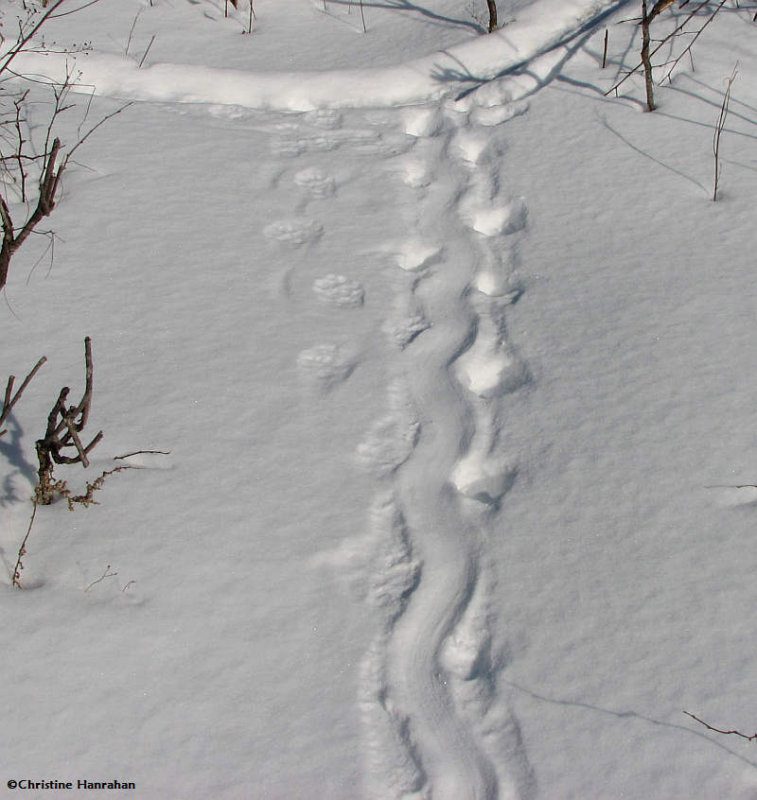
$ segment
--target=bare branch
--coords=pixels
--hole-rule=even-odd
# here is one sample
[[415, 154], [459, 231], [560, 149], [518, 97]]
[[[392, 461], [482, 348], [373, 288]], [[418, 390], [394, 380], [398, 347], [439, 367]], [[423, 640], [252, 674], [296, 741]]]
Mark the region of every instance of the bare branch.
[[[67, 401], [70, 390], [67, 386], [61, 390], [48, 418], [45, 436], [36, 442], [36, 450], [39, 462], [38, 479], [35, 495], [37, 502], [43, 505], [49, 505], [57, 494], [63, 494], [53, 478], [54, 464], [71, 464], [80, 463], [86, 468], [89, 464], [88, 455], [104, 436], [101, 430], [86, 447], [79, 437], [87, 422], [91, 406], [93, 386], [93, 368], [91, 346], [91, 338], [85, 337], [85, 390], [78, 405], [67, 406]], [[76, 455], [68, 455], [64, 452], [64, 448], [74, 448]]]
[[[661, 40], [649, 53], [650, 59], [671, 39], [684, 29], [690, 20], [697, 15], [700, 10], [709, 4], [710, 0], [702, 0], [702, 2], [692, 11], [687, 14], [683, 21], [675, 27], [673, 31]], [[644, 67], [641, 61], [638, 65], [626, 73], [625, 76], [606, 92], [605, 96], [617, 91], [622, 84], [638, 71]]]
[[10, 64], [17, 55], [22, 52], [26, 45], [52, 14], [55, 10], [61, 6], [64, 0], [54, 0], [53, 4], [46, 9], [41, 16], [28, 32], [24, 32], [20, 20], [19, 23], [19, 35], [16, 43], [6, 55], [4, 60], [0, 65], [0, 75], [7, 70]]
[[[4, 424], [13, 408], [22, 395], [28, 385], [47, 359], [43, 356], [28, 374], [15, 394], [11, 398], [15, 378], [12, 374], [8, 379], [2, 409], [0, 409], [0, 427]], [[6, 430], [1, 430], [0, 437], [4, 434]]]

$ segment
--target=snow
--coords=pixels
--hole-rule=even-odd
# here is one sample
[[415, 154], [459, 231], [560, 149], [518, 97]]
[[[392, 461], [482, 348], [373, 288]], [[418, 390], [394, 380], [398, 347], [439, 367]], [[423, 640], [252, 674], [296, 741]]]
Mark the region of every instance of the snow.
[[[540, 0], [499, 4], [503, 29], [484, 37], [458, 1], [365, 3], [366, 34], [355, 3], [257, 0], [254, 33], [242, 36], [246, 4], [225, 20], [219, 0], [103, 0], [48, 24], [47, 43], [93, 42], [89, 54], [19, 56], [20, 71], [59, 76], [67, 61], [80, 76], [79, 116], [93, 94], [90, 121], [135, 101], [88, 140], [64, 175], [60, 202], [48, 221], [58, 236], [52, 263], [42, 237], [33, 238], [13, 257], [1, 320], [6, 374], [24, 375], [43, 353], [49, 360], [24, 394], [0, 439], [5, 660], [2, 780], [134, 780], [130, 797], [236, 800], [529, 800], [757, 797], [757, 767], [749, 741], [709, 731], [681, 712], [685, 709], [719, 728], [754, 733], [755, 675], [749, 610], [754, 603], [754, 324], [754, 142], [757, 118], [754, 11], [728, 4], [695, 45], [694, 56], [658, 94], [659, 110], [643, 114], [641, 78], [605, 97], [622, 70], [637, 64], [636, 3]], [[141, 467], [109, 476], [91, 508], [38, 507], [18, 589], [10, 575], [29, 521], [35, 474], [34, 446], [61, 385], [81, 391], [84, 335], [93, 337], [95, 394], [89, 427], [106, 433], [88, 468], [60, 466], [56, 472], [77, 489], [120, 463]], [[712, 137], [726, 82], [740, 61], [723, 139], [720, 200], [712, 203]], [[91, 791], [1, 789], [4, 797], [91, 796]], [[38, 132], [46, 116], [46, 89], [37, 86], [30, 114]], [[75, 136], [80, 116], [61, 119], [63, 138]], [[609, 67], [600, 70], [605, 27], [610, 31]]]

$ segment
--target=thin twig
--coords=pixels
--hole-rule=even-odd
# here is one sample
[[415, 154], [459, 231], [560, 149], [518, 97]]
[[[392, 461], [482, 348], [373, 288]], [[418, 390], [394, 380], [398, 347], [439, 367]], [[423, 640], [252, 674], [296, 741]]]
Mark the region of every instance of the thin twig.
[[108, 564], [100, 578], [97, 579], [88, 585], [83, 591], [87, 592], [94, 586], [102, 582], [105, 578], [110, 577], [116, 576], [119, 574], [116, 572], [109, 572], [112, 565]]
[[153, 34], [149, 43], [140, 60], [138, 64], [138, 68], [141, 69], [154, 42], [156, 38], [156, 34]]
[[720, 174], [721, 170], [720, 153], [720, 142], [725, 123], [728, 113], [732, 86], [739, 72], [736, 65], [727, 83], [727, 87], [721, 107], [713, 139], [714, 171], [714, 185], [712, 198], [713, 202], [717, 200]]
[[5, 59], [0, 66], [0, 75], [7, 70], [10, 64], [13, 60], [23, 49], [27, 43], [41, 27], [57, 8], [61, 6], [64, 0], [54, 0], [53, 4], [46, 10], [28, 32], [24, 33], [20, 26], [19, 35], [16, 43], [6, 55]]
[[710, 725], [690, 712], [683, 710], [683, 713], [692, 718], [710, 730], [725, 735], [735, 735], [750, 741], [757, 741], [757, 733], [751, 735], [747, 735], [737, 730], [721, 730]]
[[172, 451], [148, 450], [140, 450], [132, 452], [119, 456], [115, 456], [113, 460], [124, 460], [133, 456], [143, 454], [153, 454], [170, 455]]
[[[687, 25], [692, 18], [697, 15], [698, 11], [709, 4], [710, 0], [703, 0], [698, 6], [686, 16], [683, 22], [676, 26], [674, 30], [663, 39], [659, 43], [649, 54], [650, 58], [654, 56], [665, 44]], [[624, 77], [608, 90], [605, 92], [605, 96], [617, 91], [622, 84], [643, 67], [643, 63], [641, 61], [637, 66], [627, 72]]]
[[124, 54], [126, 58], [128, 58], [129, 50], [131, 45], [132, 39], [136, 25], [140, 16], [144, 9], [145, 8], [140, 8], [137, 12], [135, 16], [129, 32], [126, 45]]

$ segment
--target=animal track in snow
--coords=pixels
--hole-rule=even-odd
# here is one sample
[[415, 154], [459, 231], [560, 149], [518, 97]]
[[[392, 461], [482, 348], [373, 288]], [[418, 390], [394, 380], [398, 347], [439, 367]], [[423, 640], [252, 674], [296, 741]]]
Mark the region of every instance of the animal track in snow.
[[318, 199], [326, 198], [335, 194], [336, 188], [336, 182], [333, 176], [316, 167], [309, 167], [296, 173], [294, 177], [294, 182], [308, 193], [311, 198]]
[[476, 124], [487, 127], [496, 126], [524, 113], [529, 109], [529, 103], [525, 100], [505, 104], [504, 105], [488, 106], [477, 106], [471, 113], [471, 121]]
[[507, 204], [500, 206], [489, 206], [474, 204], [468, 207], [461, 207], [461, 215], [466, 224], [478, 233], [488, 237], [513, 234], [521, 230], [526, 226], [528, 210], [523, 198], [516, 198]]
[[509, 460], [504, 457], [485, 456], [473, 449], [456, 464], [450, 479], [458, 492], [466, 497], [488, 505], [496, 505], [510, 489], [514, 483], [517, 476], [517, 469]]
[[409, 345], [415, 338], [431, 327], [431, 323], [427, 318], [419, 305], [411, 304], [406, 308], [399, 308], [384, 322], [382, 329], [392, 343], [403, 349]]
[[299, 247], [303, 245], [316, 242], [323, 235], [323, 227], [316, 220], [293, 219], [276, 221], [266, 226], [263, 231], [265, 236], [282, 244], [294, 247]]
[[412, 239], [402, 244], [399, 250], [396, 254], [396, 260], [399, 267], [407, 271], [417, 271], [425, 268], [441, 260], [443, 253], [443, 249], [439, 246], [434, 244], [430, 244], [420, 240]]
[[324, 302], [344, 308], [355, 308], [361, 306], [364, 300], [364, 290], [362, 285], [358, 282], [350, 279], [343, 275], [331, 273], [321, 278], [314, 280], [312, 287], [317, 297]]
[[369, 519], [371, 533], [376, 543], [374, 550], [372, 575], [369, 581], [369, 601], [374, 608], [381, 609], [384, 616], [384, 624], [387, 625], [402, 612], [405, 600], [417, 582], [421, 564], [413, 555], [406, 523], [397, 505], [393, 492], [380, 493], [373, 502], [370, 510]]
[[357, 153], [372, 156], [378, 156], [384, 158], [390, 158], [404, 153], [411, 149], [415, 143], [414, 137], [404, 134], [397, 134], [391, 133], [377, 136], [375, 139], [365, 139], [355, 143], [352, 150]]
[[423, 159], [409, 156], [400, 160], [398, 165], [403, 183], [412, 188], [423, 188], [429, 185], [433, 179], [429, 164]]
[[389, 413], [374, 423], [369, 430], [364, 440], [357, 448], [357, 456], [360, 463], [377, 476], [385, 476], [390, 474], [404, 463], [410, 457], [417, 442], [420, 432], [420, 424], [410, 398], [408, 388], [402, 380], [395, 380], [388, 386]]
[[314, 127], [326, 130], [334, 130], [342, 127], [343, 119], [341, 113], [334, 109], [323, 108], [308, 112], [304, 116], [305, 120]]
[[477, 337], [473, 344], [455, 363], [455, 371], [461, 384], [479, 397], [488, 398], [514, 391], [528, 382], [528, 371], [505, 342], [501, 341], [492, 321], [484, 317], [480, 319]]
[[354, 360], [350, 358], [340, 346], [334, 345], [320, 344], [302, 351], [297, 357], [297, 366], [305, 379], [326, 391], [347, 379], [355, 366]]
[[405, 133], [415, 137], [430, 137], [436, 135], [441, 129], [443, 122], [442, 118], [437, 107], [428, 105], [406, 109], [403, 115]]
[[451, 146], [457, 153], [462, 160], [468, 164], [474, 166], [478, 163], [482, 155], [491, 145], [491, 138], [488, 132], [469, 128], [465, 128], [458, 131], [453, 140]]

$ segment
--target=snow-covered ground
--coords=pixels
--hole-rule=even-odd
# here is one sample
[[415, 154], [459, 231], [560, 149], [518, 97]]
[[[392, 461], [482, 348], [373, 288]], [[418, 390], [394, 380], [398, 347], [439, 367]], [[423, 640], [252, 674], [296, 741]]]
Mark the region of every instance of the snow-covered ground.
[[[104, 792], [147, 800], [696, 800], [757, 798], [755, 744], [709, 731], [681, 712], [685, 709], [717, 727], [754, 733], [757, 683], [749, 612], [756, 601], [755, 505], [757, 477], [754, 223], [757, 122], [756, 7], [728, 2], [658, 97], [659, 110], [642, 114], [643, 83], [634, 77], [615, 98], [604, 95], [638, 59], [637, 3], [590, 0], [500, 1], [501, 32], [481, 36], [485, 2], [468, 8], [463, 0], [364, 0], [365, 34], [358, 1], [256, 0], [253, 33], [246, 36], [247, 2], [225, 19], [222, 0], [104, 0], [45, 26], [56, 51], [87, 40], [92, 51], [75, 56], [27, 54], [17, 61], [26, 73], [56, 75], [74, 62], [91, 121], [135, 101], [88, 140], [64, 176], [62, 196], [48, 223], [58, 234], [52, 264], [41, 236], [26, 243], [13, 260], [0, 321], [4, 374], [24, 375], [43, 353], [49, 360], [21, 399], [0, 442], [3, 563], [2, 797], [91, 797], [75, 781], [134, 781], [136, 790]], [[10, 578], [31, 515], [37, 440], [61, 385], [82, 391], [84, 336], [93, 337], [95, 393], [89, 427], [106, 432], [88, 470], [62, 466], [58, 472], [77, 490], [135, 449], [171, 451], [131, 457], [135, 470], [109, 476], [92, 508], [38, 507], [18, 590]], [[739, 62], [721, 148], [720, 197], [712, 203], [712, 139], [725, 85]], [[6, 788], [7, 780], [73, 781], [72, 790]], [[46, 119], [42, 86], [29, 109], [33, 127]], [[61, 133], [74, 137], [78, 117], [62, 117]], [[604, 30], [609, 30], [609, 65], [601, 70]]]

